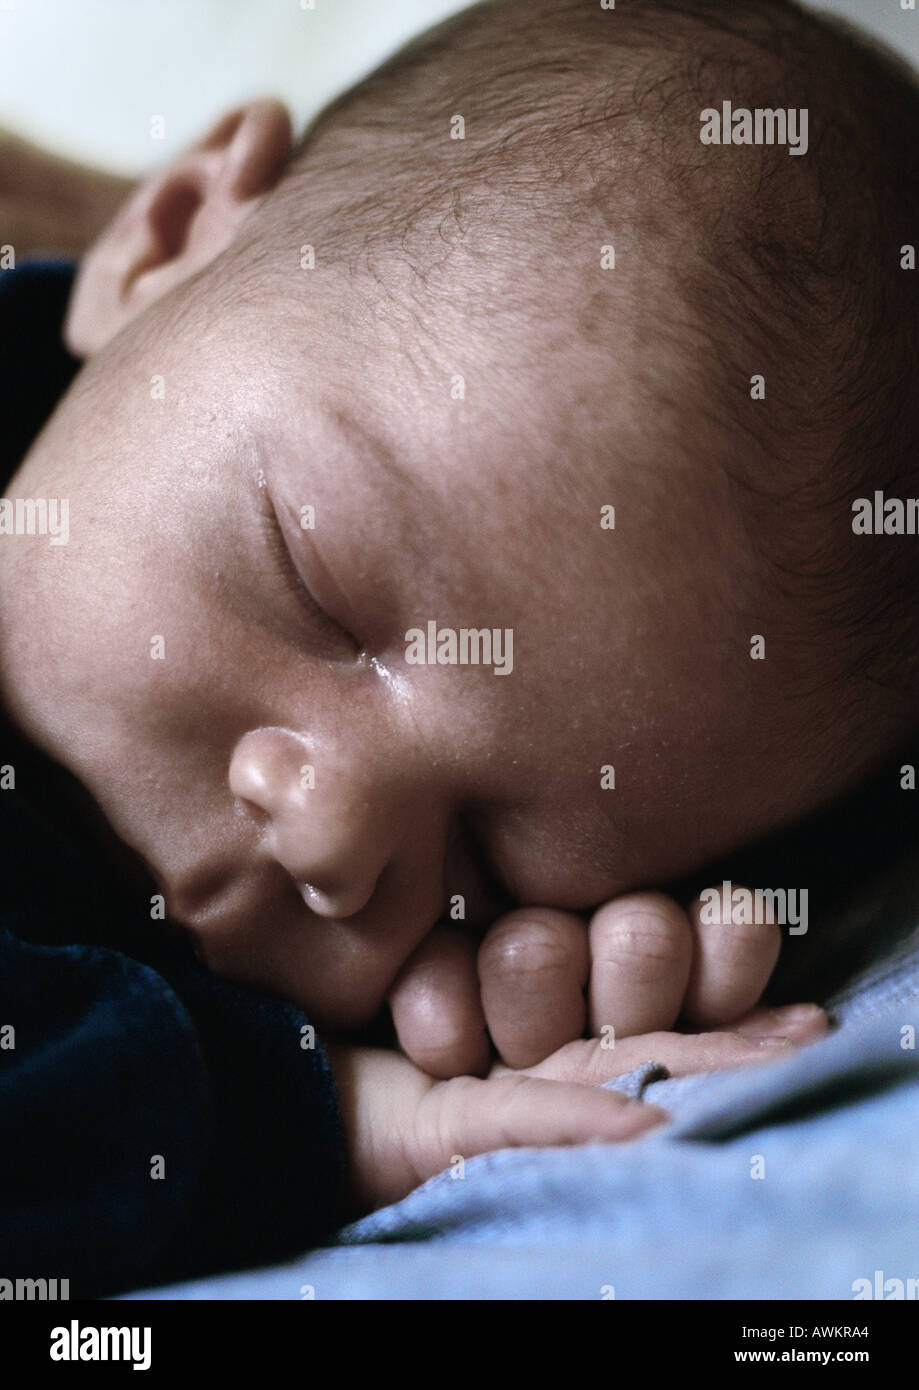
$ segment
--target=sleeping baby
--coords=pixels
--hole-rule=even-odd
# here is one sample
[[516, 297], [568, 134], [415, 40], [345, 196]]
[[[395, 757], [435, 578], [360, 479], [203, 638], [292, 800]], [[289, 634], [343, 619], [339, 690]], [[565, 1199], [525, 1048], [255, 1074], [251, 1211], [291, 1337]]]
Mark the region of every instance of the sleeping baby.
[[[171, 924], [194, 944], [188, 971], [264, 1011], [286, 1000], [292, 1057], [341, 1109], [353, 1211], [395, 1200], [450, 1161], [495, 1147], [635, 1138], [663, 1115], [600, 1085], [653, 1058], [675, 1074], [769, 1060], [826, 1029], [821, 1008], [759, 1006], [788, 928], [771, 913], [734, 910], [722, 888], [687, 905], [655, 890], [826, 806], [866, 778], [913, 728], [916, 688], [910, 541], [854, 534], [854, 500], [908, 491], [917, 442], [916, 311], [901, 251], [917, 232], [916, 92], [890, 60], [780, 0], [667, 0], [606, 10], [592, 0], [509, 0], [478, 6], [422, 37], [325, 110], [296, 145], [280, 103], [252, 100], [139, 186], [82, 262], [66, 307], [65, 343], [84, 364], [5, 490], [9, 498], [67, 501], [68, 538], [0, 536], [2, 699], [12, 726], [85, 791], [137, 877], [136, 908], [164, 942]], [[724, 102], [750, 115], [764, 140], [709, 138]], [[791, 159], [776, 113], [809, 138]], [[367, 1043], [381, 1016], [391, 1016], [394, 1047]]]

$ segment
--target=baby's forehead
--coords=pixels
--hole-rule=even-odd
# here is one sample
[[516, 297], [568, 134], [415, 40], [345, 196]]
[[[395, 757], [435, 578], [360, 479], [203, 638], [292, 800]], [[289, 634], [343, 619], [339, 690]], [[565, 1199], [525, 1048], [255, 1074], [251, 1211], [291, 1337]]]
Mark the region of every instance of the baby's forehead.
[[[402, 284], [382, 286], [372, 278], [339, 270], [304, 304], [291, 287], [273, 285], [269, 297], [249, 308], [242, 330], [232, 319], [221, 324], [222, 338], [243, 344], [233, 355], [258, 388], [259, 401], [253, 401], [266, 450], [284, 449], [292, 472], [298, 464], [306, 487], [316, 472], [374, 512], [406, 552], [419, 540], [426, 550], [449, 549], [452, 536], [471, 554], [484, 543], [513, 547], [518, 536], [551, 544], [551, 533], [563, 527], [577, 493], [586, 494], [593, 509], [614, 416], [622, 415], [618, 405], [611, 409], [605, 369], [580, 340], [575, 309], [536, 322], [520, 309], [484, 323], [481, 313], [437, 291], [407, 300]], [[604, 436], [602, 450], [591, 447], [599, 434]]]

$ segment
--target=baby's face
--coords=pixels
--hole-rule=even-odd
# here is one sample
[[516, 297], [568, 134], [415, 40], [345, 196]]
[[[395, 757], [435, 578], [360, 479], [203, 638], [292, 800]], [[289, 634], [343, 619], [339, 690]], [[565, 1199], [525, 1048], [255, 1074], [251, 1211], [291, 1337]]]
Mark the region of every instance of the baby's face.
[[[355, 1026], [374, 1017], [400, 968], [458, 893], [472, 925], [484, 924], [480, 856], [514, 900], [584, 910], [625, 889], [663, 882], [809, 808], [837, 790], [838, 769], [823, 767], [813, 734], [814, 703], [784, 703], [789, 615], [773, 612], [761, 588], [741, 582], [750, 562], [716, 469], [694, 469], [675, 432], [667, 467], [656, 467], [644, 440], [658, 437], [633, 409], [629, 351], [615, 369], [616, 424], [596, 436], [611, 364], [592, 372], [568, 323], [542, 328], [544, 369], [516, 368], [512, 342], [482, 317], [465, 324], [444, 310], [419, 323], [374, 285], [332, 270], [298, 281], [287, 303], [215, 292], [214, 269], [151, 308], [87, 365], [8, 489], [8, 496], [69, 499], [70, 543], [16, 536], [0, 546], [4, 704], [25, 733], [84, 782], [119, 837], [145, 860], [165, 897], [168, 916], [191, 929], [212, 969], [293, 1000], [323, 1027]], [[500, 629], [504, 657], [494, 665], [411, 663], [407, 631]], [[766, 634], [767, 661], [750, 661], [750, 637]], [[605, 505], [615, 505], [615, 530], [600, 526]]]

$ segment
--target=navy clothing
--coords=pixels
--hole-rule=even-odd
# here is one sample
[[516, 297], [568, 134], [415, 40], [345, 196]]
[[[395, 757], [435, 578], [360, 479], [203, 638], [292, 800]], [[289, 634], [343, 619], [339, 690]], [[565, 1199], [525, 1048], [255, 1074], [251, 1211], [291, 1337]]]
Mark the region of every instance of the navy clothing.
[[65, 262], [30, 262], [14, 270], [0, 271], [0, 390], [3, 394], [0, 433], [0, 487], [4, 487], [78, 369], [79, 363], [67, 353], [61, 338], [62, 323], [75, 273], [74, 266]]
[[[327, 1061], [318, 1043], [311, 1048], [305, 1017], [294, 1007], [220, 980], [201, 967], [184, 935], [167, 923], [149, 919], [153, 884], [122, 855], [76, 780], [30, 747], [0, 714], [0, 768], [14, 768], [15, 786], [0, 791], [0, 1270], [4, 1278], [68, 1278], [71, 1297], [94, 1297], [213, 1271], [277, 1260], [330, 1237], [346, 1216], [345, 1150], [336, 1094]], [[59, 343], [74, 268], [62, 263], [35, 263], [0, 274], [0, 380], [3, 397], [0, 482], [9, 495], [12, 472], [78, 368]]]

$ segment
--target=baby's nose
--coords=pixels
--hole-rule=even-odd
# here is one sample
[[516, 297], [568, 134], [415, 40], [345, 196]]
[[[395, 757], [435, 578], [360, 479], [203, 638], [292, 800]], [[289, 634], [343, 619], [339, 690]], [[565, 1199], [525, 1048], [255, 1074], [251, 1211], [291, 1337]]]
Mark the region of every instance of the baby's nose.
[[229, 771], [230, 789], [259, 823], [268, 852], [295, 880], [307, 905], [316, 915], [332, 918], [348, 918], [367, 906], [393, 851], [397, 818], [383, 788], [373, 786], [373, 773], [360, 757], [347, 758], [335, 749], [312, 748], [290, 730], [264, 728], [247, 733], [234, 748]]

